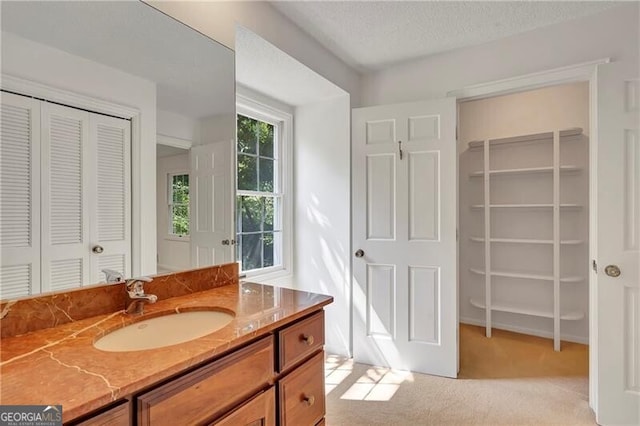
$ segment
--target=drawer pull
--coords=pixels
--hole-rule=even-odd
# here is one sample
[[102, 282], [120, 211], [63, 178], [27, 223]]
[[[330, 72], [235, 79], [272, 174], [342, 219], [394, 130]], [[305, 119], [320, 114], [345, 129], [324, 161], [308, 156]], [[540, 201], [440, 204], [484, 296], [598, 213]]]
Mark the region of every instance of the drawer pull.
[[315, 397], [312, 395], [308, 396], [304, 396], [303, 394], [303, 401], [306, 405], [310, 407], [314, 405], [315, 401]]
[[304, 334], [300, 336], [300, 340], [305, 342], [306, 344], [310, 346], [313, 345], [314, 341], [315, 341], [313, 335], [310, 335]]

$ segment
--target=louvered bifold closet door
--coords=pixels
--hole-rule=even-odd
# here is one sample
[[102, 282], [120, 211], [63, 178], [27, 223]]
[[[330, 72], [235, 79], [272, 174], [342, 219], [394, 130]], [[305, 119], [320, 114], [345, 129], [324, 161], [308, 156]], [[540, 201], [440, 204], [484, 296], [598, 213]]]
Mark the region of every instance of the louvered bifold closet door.
[[89, 140], [89, 113], [76, 109], [43, 102], [42, 109], [42, 248], [42, 291], [53, 291], [76, 287], [90, 282], [90, 250], [89, 203], [88, 198], [91, 168], [91, 144]]
[[91, 254], [91, 274], [92, 282], [99, 282], [105, 280], [101, 270], [107, 268], [123, 272], [126, 276], [130, 276], [131, 253], [130, 158], [130, 144], [131, 126], [130, 121], [91, 113], [90, 122], [90, 139], [95, 149], [92, 168], [95, 172], [93, 176], [91, 196], [95, 197], [91, 203], [91, 226], [92, 246], [101, 246], [104, 252]]
[[0, 104], [0, 250], [1, 254], [0, 277], [0, 299], [9, 299], [40, 292], [40, 199], [40, 106], [38, 100], [2, 92]]

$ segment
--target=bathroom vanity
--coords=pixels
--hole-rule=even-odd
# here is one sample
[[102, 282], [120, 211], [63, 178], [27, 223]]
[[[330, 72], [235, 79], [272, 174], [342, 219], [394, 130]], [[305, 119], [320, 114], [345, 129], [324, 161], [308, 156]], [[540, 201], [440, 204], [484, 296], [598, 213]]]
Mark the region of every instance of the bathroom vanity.
[[[185, 424], [239, 425], [323, 425], [325, 410], [324, 387], [324, 306], [332, 302], [332, 297], [253, 283], [238, 283], [236, 279], [225, 285], [173, 297], [159, 298], [157, 303], [146, 306], [143, 316], [135, 317], [120, 311], [85, 318], [60, 325], [2, 338], [0, 370], [2, 374], [0, 404], [62, 404], [64, 424], [85, 425], [166, 425]], [[231, 323], [212, 333], [180, 344], [139, 351], [109, 352], [94, 348], [94, 342], [111, 331], [158, 316], [198, 310], [217, 310], [234, 314]], [[19, 315], [19, 302], [0, 306], [5, 318]], [[177, 273], [174, 281], [184, 294], [186, 280]], [[54, 302], [43, 302], [43, 306], [62, 306], [63, 297]]]

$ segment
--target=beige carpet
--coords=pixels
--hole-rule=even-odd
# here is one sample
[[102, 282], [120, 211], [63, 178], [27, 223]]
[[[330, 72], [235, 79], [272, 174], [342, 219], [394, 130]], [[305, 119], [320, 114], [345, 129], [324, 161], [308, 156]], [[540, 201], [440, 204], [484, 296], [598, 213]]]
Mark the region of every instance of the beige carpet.
[[588, 350], [586, 346], [563, 342], [563, 351], [554, 353], [550, 340], [495, 330], [492, 339], [484, 338], [482, 328], [462, 325], [460, 335], [461, 369], [458, 380], [413, 373], [398, 372], [383, 368], [354, 363], [350, 360], [330, 355], [326, 359], [327, 423], [332, 426], [347, 425], [467, 425], [471, 424], [494, 425], [592, 425], [596, 422], [588, 404]]

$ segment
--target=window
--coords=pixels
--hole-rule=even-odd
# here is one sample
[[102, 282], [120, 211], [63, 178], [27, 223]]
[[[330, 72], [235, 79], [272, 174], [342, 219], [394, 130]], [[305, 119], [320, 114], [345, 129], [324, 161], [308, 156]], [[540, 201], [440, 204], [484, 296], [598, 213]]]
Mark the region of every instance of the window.
[[169, 219], [169, 234], [180, 237], [189, 236], [189, 224], [190, 220], [189, 207], [189, 174], [169, 174], [168, 186], [169, 192], [168, 197]]
[[271, 122], [239, 114], [237, 118], [237, 189], [236, 196], [237, 258], [241, 263], [241, 271], [248, 271], [283, 268], [283, 195], [281, 153], [282, 149], [281, 124], [276, 121]]

